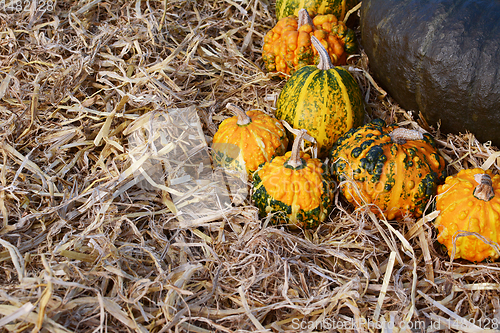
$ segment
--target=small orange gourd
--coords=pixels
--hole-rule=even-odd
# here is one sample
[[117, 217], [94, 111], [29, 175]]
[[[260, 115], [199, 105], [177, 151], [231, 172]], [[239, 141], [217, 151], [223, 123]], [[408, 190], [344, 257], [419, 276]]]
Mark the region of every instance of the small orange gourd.
[[474, 232], [480, 235], [497, 246], [500, 240], [500, 175], [492, 175], [492, 171], [477, 168], [473, 169], [460, 170], [458, 174], [446, 178], [445, 184], [438, 186], [436, 202], [436, 209], [440, 212], [434, 223], [439, 231], [437, 240], [447, 247], [449, 255], [453, 256], [454, 242], [456, 246], [454, 257], [479, 262], [487, 258], [494, 260], [499, 258], [499, 254], [493, 247], [474, 235], [466, 235], [458, 237], [461, 231]]
[[291, 74], [300, 68], [307, 65], [313, 65], [319, 63], [319, 55], [315, 48], [311, 45], [311, 37], [316, 36], [326, 49], [334, 66], [346, 64], [347, 55], [356, 52], [357, 46], [354, 31], [346, 27], [344, 23], [331, 14], [323, 15], [317, 15], [312, 20], [306, 9], [300, 9], [298, 18], [294, 16], [282, 18], [276, 25], [276, 26], [265, 35], [262, 56], [267, 71]]
[[300, 146], [306, 131], [302, 129], [294, 140], [292, 151], [287, 153], [283, 156], [277, 156], [270, 162], [263, 164], [254, 174], [253, 194], [252, 198], [255, 204], [259, 209], [259, 214], [263, 217], [270, 213], [274, 213], [271, 223], [289, 223], [293, 226], [304, 228], [314, 228], [327, 219], [332, 208], [334, 190], [334, 186], [327, 169], [321, 160], [314, 158], [300, 151]]
[[286, 151], [288, 140], [284, 127], [279, 120], [259, 110], [253, 110], [246, 112], [242, 109], [234, 104], [229, 103], [225, 106], [236, 116], [223, 120], [213, 138], [212, 153], [214, 164], [229, 170], [242, 171], [245, 169], [250, 176], [261, 164], [271, 160], [275, 155], [283, 155]]

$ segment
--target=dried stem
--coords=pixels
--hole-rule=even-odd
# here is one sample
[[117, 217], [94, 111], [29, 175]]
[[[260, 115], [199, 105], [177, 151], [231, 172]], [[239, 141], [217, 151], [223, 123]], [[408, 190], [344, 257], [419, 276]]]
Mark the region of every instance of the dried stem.
[[318, 53], [320, 57], [320, 60], [317, 66], [319, 70], [326, 70], [334, 68], [333, 64], [329, 55], [327, 51], [321, 43], [315, 36], [311, 36], [311, 41], [314, 47]]
[[226, 104], [226, 108], [232, 112], [238, 118], [237, 123], [238, 125], [243, 126], [248, 124], [251, 123], [251, 119], [246, 113], [243, 109], [236, 105], [231, 103]]
[[304, 129], [302, 129], [297, 135], [294, 141], [291, 153], [291, 155], [287, 163], [291, 166], [291, 167], [296, 168], [302, 165], [302, 161], [300, 155], [300, 148], [304, 135], [308, 132]]
[[484, 201], [488, 201], [492, 199], [495, 195], [492, 183], [491, 177], [487, 174], [477, 174], [473, 176], [478, 184], [474, 190], [473, 194], [476, 198]]
[[309, 12], [305, 9], [301, 9], [298, 14], [298, 29], [304, 25], [307, 24], [314, 26], [312, 19], [308, 13]]
[[403, 144], [407, 142], [407, 141], [418, 140], [422, 140], [423, 138], [423, 134], [417, 130], [413, 130], [399, 127], [395, 129], [389, 134], [393, 142], [399, 144]]

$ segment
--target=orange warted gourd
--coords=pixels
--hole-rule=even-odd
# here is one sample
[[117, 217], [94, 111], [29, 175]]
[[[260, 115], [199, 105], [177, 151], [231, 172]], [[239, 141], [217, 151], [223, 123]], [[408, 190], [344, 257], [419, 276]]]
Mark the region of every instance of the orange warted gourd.
[[342, 65], [346, 63], [347, 55], [356, 52], [357, 48], [354, 31], [346, 27], [344, 23], [337, 20], [335, 16], [331, 14], [325, 15], [317, 15], [312, 20], [306, 9], [300, 10], [298, 18], [294, 16], [285, 17], [278, 22], [275, 27], [265, 35], [262, 56], [267, 71], [291, 74], [301, 67], [307, 65], [317, 64], [319, 60], [318, 52], [312, 47], [311, 40], [311, 36], [318, 38], [325, 47], [334, 65]]
[[332, 187], [332, 182], [325, 165], [318, 159], [312, 158], [307, 154], [300, 152], [300, 146], [306, 130], [302, 130], [295, 139], [292, 150], [283, 156], [277, 156], [270, 162], [263, 164], [254, 174], [254, 185], [252, 197], [255, 204], [259, 209], [259, 214], [263, 217], [270, 213], [274, 214], [271, 220], [274, 223], [289, 223], [294, 226], [305, 228], [314, 228], [327, 219], [332, 207], [334, 189]]
[[219, 126], [219, 128], [213, 138], [212, 155], [215, 164], [230, 170], [243, 171], [245, 167], [247, 172], [250, 175], [256, 170], [260, 164], [271, 160], [274, 156], [285, 154], [288, 143], [288, 139], [284, 128], [280, 121], [269, 115], [259, 110], [253, 110], [246, 112], [242, 109], [234, 104], [228, 103], [226, 107], [236, 115], [224, 120]]
[[352, 75], [346, 70], [341, 67], [334, 67], [321, 42], [313, 36], [311, 39], [315, 49], [320, 53], [320, 61], [318, 66], [311, 65], [302, 67], [290, 77], [280, 93], [277, 103], [276, 118], [287, 121], [294, 129], [306, 129], [310, 135], [316, 139], [318, 146], [318, 157], [322, 158], [327, 156], [337, 139], [352, 128], [362, 125], [365, 113], [362, 95], [358, 84]]
[[380, 217], [384, 215], [389, 221], [407, 215], [415, 217], [421, 216], [431, 197], [436, 194], [437, 185], [445, 179], [446, 175], [444, 158], [440, 155], [435, 142], [431, 135], [414, 130], [405, 129], [393, 125], [387, 126], [383, 120], [377, 119], [361, 127], [352, 129], [338, 140], [331, 153], [332, 171], [336, 176], [339, 182], [343, 182], [340, 186], [341, 191], [348, 201], [359, 207], [365, 204], [371, 204], [371, 210]]
[[489, 242], [497, 243], [497, 249], [500, 241], [500, 175], [492, 175], [492, 171], [476, 168], [472, 169], [460, 170], [456, 175], [447, 177], [445, 183], [438, 187], [438, 195], [436, 199], [436, 208], [440, 213], [434, 223], [439, 231], [437, 240], [446, 246], [451, 257], [453, 253], [454, 241], [456, 246], [454, 257], [479, 262], [488, 258], [494, 260], [499, 258], [499, 254], [493, 247], [474, 235], [465, 235], [457, 238], [461, 231], [474, 232], [480, 235]]

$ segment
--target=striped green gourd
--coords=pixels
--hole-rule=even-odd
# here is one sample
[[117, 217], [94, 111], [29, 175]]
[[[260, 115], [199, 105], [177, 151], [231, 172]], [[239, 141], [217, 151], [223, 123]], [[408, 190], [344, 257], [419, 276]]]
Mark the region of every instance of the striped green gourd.
[[287, 121], [294, 129], [306, 129], [310, 135], [314, 137], [318, 144], [318, 157], [325, 157], [339, 137], [352, 128], [362, 125], [364, 118], [364, 106], [361, 91], [356, 81], [350, 73], [341, 67], [334, 67], [328, 54], [319, 40], [312, 36], [311, 41], [321, 57], [318, 66], [311, 65], [300, 68], [288, 80], [280, 94], [277, 103], [276, 118]]
[[292, 16], [290, 15], [298, 16], [298, 11], [303, 8], [307, 9], [311, 15], [322, 14], [334, 14], [339, 20], [343, 20], [346, 13], [360, 2], [359, 0], [276, 0], [276, 16], [279, 21], [282, 17]]

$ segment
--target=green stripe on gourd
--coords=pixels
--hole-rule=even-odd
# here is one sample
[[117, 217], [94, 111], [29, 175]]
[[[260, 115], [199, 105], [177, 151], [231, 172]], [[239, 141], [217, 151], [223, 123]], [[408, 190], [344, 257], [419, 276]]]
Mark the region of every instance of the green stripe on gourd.
[[284, 17], [292, 15], [298, 16], [298, 11], [303, 8], [307, 9], [310, 13], [319, 14], [334, 14], [339, 20], [343, 20], [347, 12], [359, 3], [359, 0], [276, 0], [276, 16], [278, 20]]
[[293, 74], [287, 82], [280, 94], [277, 104], [276, 117], [285, 120], [293, 127], [297, 129], [306, 129], [310, 135], [316, 139], [318, 144], [318, 157], [325, 157], [328, 153], [338, 138], [350, 129], [361, 125], [364, 118], [364, 105], [359, 85], [350, 73], [341, 67], [335, 67], [331, 64], [331, 60], [323, 46], [313, 35], [311, 41], [321, 57], [318, 66], [304, 66]]

